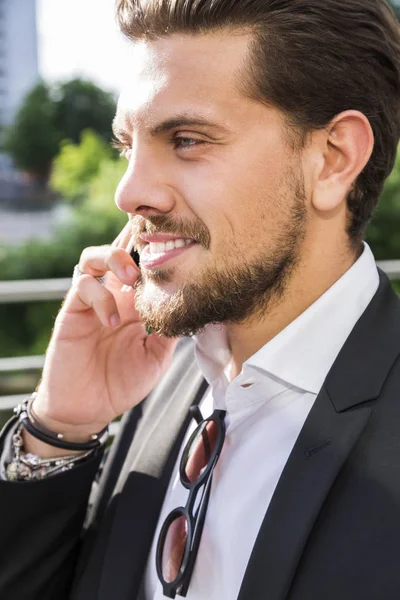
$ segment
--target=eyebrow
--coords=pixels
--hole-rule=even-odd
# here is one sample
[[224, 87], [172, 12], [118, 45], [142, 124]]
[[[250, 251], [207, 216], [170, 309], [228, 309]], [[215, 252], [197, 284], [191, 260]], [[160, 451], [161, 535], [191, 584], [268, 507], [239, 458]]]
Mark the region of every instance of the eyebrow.
[[[226, 128], [202, 117], [196, 116], [178, 115], [178, 116], [165, 120], [149, 129], [150, 134], [154, 137], [167, 133], [171, 130], [181, 127], [187, 127], [200, 126], [222, 131], [227, 131]], [[124, 134], [126, 130], [120, 126], [116, 116], [113, 121], [112, 126], [113, 133], [116, 135], [120, 134]]]
[[223, 129], [221, 126], [204, 118], [200, 117], [193, 117], [181, 115], [164, 121], [150, 129], [151, 136], [155, 136], [167, 133], [172, 129], [175, 129], [181, 127], [189, 127], [198, 126], [207, 127], [213, 129]]

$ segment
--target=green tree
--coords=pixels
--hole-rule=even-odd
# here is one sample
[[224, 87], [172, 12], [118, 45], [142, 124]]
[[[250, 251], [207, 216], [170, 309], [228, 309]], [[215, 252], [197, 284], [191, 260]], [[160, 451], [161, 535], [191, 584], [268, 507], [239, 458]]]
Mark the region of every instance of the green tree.
[[71, 201], [82, 200], [87, 194], [93, 179], [98, 172], [101, 164], [107, 160], [111, 161], [113, 152], [110, 146], [93, 130], [87, 129], [82, 132], [80, 143], [77, 144], [70, 140], [63, 140], [61, 144], [61, 150], [57, 157], [54, 159], [50, 182], [51, 187], [65, 199]]
[[17, 115], [13, 126], [4, 132], [3, 149], [12, 156], [16, 167], [34, 174], [40, 179], [46, 179], [49, 173], [52, 159], [57, 154], [61, 136], [55, 125], [55, 105], [50, 96], [50, 89], [44, 82], [40, 82], [28, 93]]
[[115, 111], [115, 101], [113, 95], [100, 89], [91, 82], [79, 79], [75, 79], [57, 86], [51, 87], [44, 82], [37, 84], [26, 96], [16, 116], [15, 123], [4, 132], [2, 149], [11, 155], [17, 168], [30, 172], [38, 178], [47, 181], [51, 168], [52, 161], [59, 151], [60, 144], [63, 139], [69, 139], [78, 144], [82, 130], [89, 128], [96, 132], [107, 142], [111, 139], [111, 124]]
[[53, 96], [55, 100], [56, 119], [55, 124], [57, 129], [62, 131], [63, 137], [78, 144], [81, 132], [85, 129], [94, 129], [106, 142], [111, 140], [111, 123], [115, 113], [116, 103], [113, 94], [104, 91], [90, 81], [77, 78], [53, 88]]
[[117, 218], [118, 222], [122, 223], [119, 217], [126, 222], [126, 215], [117, 210], [113, 200], [115, 195], [116, 190], [120, 182], [126, 171], [128, 164], [126, 159], [116, 158], [111, 159], [109, 158], [102, 161], [97, 174], [92, 180], [90, 184], [86, 205], [87, 209], [96, 211], [106, 216], [110, 219]]
[[397, 155], [394, 167], [391, 174], [387, 179], [372, 221], [368, 229], [367, 240], [370, 244], [377, 260], [400, 259], [400, 147]]

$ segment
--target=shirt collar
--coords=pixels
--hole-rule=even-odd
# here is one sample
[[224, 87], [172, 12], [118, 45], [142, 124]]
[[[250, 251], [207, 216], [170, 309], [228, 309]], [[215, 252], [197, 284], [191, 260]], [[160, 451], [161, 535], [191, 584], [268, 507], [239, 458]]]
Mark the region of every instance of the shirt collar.
[[[362, 255], [342, 277], [305, 311], [244, 363], [242, 372], [251, 371], [272, 376], [283, 383], [317, 395], [335, 359], [354, 326], [370, 302], [379, 285], [379, 278], [373, 254], [365, 242]], [[231, 358], [226, 331], [223, 325], [211, 325], [206, 327], [202, 333], [195, 337], [196, 343], [196, 354], [199, 366], [206, 379], [211, 385], [221, 374]]]

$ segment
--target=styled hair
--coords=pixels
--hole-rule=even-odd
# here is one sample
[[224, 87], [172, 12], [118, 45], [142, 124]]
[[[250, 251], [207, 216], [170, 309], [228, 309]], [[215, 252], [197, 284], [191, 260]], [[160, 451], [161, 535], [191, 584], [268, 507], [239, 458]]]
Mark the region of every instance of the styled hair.
[[291, 130], [298, 133], [304, 142], [307, 133], [327, 127], [336, 115], [348, 109], [358, 110], [368, 118], [374, 134], [374, 148], [371, 158], [354, 184], [347, 199], [350, 216], [347, 232], [355, 246], [362, 239], [380, 195], [385, 180], [393, 168], [400, 134], [400, 36], [398, 20], [385, 0], [117, 0], [117, 17], [121, 31], [132, 40], [155, 39], [176, 33], [199, 34], [225, 30], [254, 32], [253, 52], [249, 67], [248, 94], [279, 109], [285, 114]]

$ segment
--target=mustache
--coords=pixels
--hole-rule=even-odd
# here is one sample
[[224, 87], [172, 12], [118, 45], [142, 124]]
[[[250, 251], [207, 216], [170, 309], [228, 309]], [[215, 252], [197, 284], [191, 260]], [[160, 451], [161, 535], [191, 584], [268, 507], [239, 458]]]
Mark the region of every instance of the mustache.
[[189, 238], [202, 245], [204, 248], [209, 249], [211, 245], [211, 239], [209, 231], [202, 221], [198, 218], [191, 220], [176, 219], [166, 215], [153, 215], [146, 218], [139, 216], [134, 217], [131, 221], [131, 229], [137, 245], [138, 240], [141, 234], [146, 234], [153, 235], [159, 233], [164, 233], [176, 235], [183, 238]]

